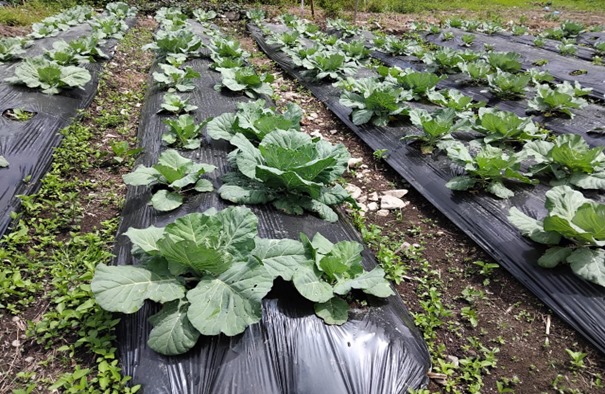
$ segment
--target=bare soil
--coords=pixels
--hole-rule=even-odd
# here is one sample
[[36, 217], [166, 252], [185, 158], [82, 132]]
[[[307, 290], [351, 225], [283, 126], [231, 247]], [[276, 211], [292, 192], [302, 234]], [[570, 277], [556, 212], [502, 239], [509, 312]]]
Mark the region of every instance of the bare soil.
[[[433, 361], [439, 358], [453, 362], [476, 355], [477, 350], [469, 346], [469, 340], [476, 339], [488, 349], [497, 348], [497, 366], [484, 372], [482, 393], [498, 393], [497, 381], [518, 379], [511, 392], [526, 393], [556, 392], [561, 393], [603, 393], [605, 389], [599, 382], [600, 377], [605, 375], [605, 357], [591, 346], [587, 341], [554, 314], [504, 269], [499, 268], [487, 276], [479, 274], [480, 267], [473, 263], [478, 261], [495, 264], [494, 260], [383, 162], [375, 158], [372, 151], [320, 102], [307, 92], [262, 54], [240, 25], [238, 36], [244, 48], [254, 54], [251, 61], [264, 71], [269, 67], [278, 76], [274, 88], [280, 97], [276, 104], [283, 107], [287, 101], [294, 101], [304, 109], [303, 131], [315, 136], [320, 136], [334, 143], [343, 143], [355, 158], [361, 158], [363, 164], [346, 177], [347, 181], [361, 188], [364, 195], [392, 189], [406, 188], [410, 192], [403, 198], [411, 204], [401, 210], [382, 217], [373, 212], [366, 213], [366, 225], [379, 225], [389, 238], [402, 240], [401, 256], [405, 257], [404, 249], [408, 245], [418, 246], [423, 258], [427, 260], [443, 284], [441, 301], [453, 314], [445, 319], [434, 341]], [[397, 289], [411, 312], [422, 313], [419, 281], [424, 278], [416, 259], [408, 259], [409, 271]], [[398, 32], [403, 25], [418, 19], [413, 15], [360, 14], [359, 19], [367, 22], [379, 20], [380, 25]], [[572, 367], [566, 349], [587, 353], [584, 368], [577, 370]], [[474, 327], [463, 317], [461, 312], [467, 306], [476, 310], [478, 325]], [[471, 302], [464, 299], [462, 292], [468, 288], [483, 292], [484, 296]], [[431, 392], [445, 392], [443, 379], [432, 379], [429, 388]], [[605, 22], [603, 15], [585, 15], [584, 21]], [[468, 392], [468, 387], [462, 383], [455, 389], [459, 392]], [[543, 28], [552, 24], [536, 21], [536, 28]], [[441, 17], [437, 14], [431, 20], [438, 21]], [[299, 12], [299, 8], [291, 8], [292, 13]]]

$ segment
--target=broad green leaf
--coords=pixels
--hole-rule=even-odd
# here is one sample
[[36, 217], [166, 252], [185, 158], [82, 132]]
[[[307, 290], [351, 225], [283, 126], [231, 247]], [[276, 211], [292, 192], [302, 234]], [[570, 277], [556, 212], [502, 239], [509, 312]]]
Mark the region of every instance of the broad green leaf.
[[508, 221], [519, 229], [521, 233], [536, 242], [549, 245], [555, 245], [559, 243], [561, 238], [558, 233], [545, 231], [543, 227], [543, 223], [526, 215], [515, 207], [512, 207], [509, 212]]
[[600, 241], [605, 240], [605, 204], [586, 203], [578, 208], [571, 222], [585, 231], [591, 234], [594, 239]]
[[581, 192], [576, 191], [567, 186], [559, 186], [553, 188], [546, 193], [546, 199], [545, 206], [548, 210], [550, 215], [554, 215], [559, 216], [570, 221], [572, 220], [577, 209], [587, 201], [584, 197]]
[[595, 284], [605, 287], [605, 250], [601, 249], [579, 248], [572, 253], [567, 259], [567, 261], [576, 275]]
[[61, 81], [67, 85], [72, 87], [83, 86], [91, 80], [91, 75], [88, 70], [78, 67], [73, 66], [69, 66], [61, 69]]
[[129, 228], [124, 234], [129, 238], [133, 245], [132, 248], [132, 253], [136, 254], [143, 252], [153, 256], [159, 252], [157, 242], [164, 236], [164, 228], [159, 228], [152, 225], [143, 229]]
[[468, 176], [458, 176], [451, 179], [446, 183], [446, 187], [453, 190], [467, 190], [472, 187], [476, 184], [476, 180]]
[[296, 288], [301, 295], [311, 301], [316, 302], [327, 302], [333, 295], [333, 290], [332, 286], [321, 278], [321, 272], [318, 271], [313, 263], [301, 266], [294, 274], [292, 280]]
[[250, 253], [261, 261], [268, 273], [274, 278], [281, 276], [285, 281], [290, 281], [295, 271], [302, 265], [308, 265], [308, 259], [305, 255], [302, 243], [298, 241], [289, 239], [269, 239], [257, 238], [255, 241], [255, 249]]
[[220, 233], [220, 245], [229, 253], [235, 256], [247, 257], [248, 252], [254, 248], [254, 240], [257, 233], [258, 219], [254, 213], [249, 208], [243, 207], [230, 207], [221, 211], [216, 215], [222, 225], [222, 229]]
[[369, 122], [372, 119], [373, 113], [374, 115], [373, 111], [366, 109], [357, 109], [352, 111], [352, 122], [356, 125], [362, 125]]
[[385, 278], [385, 273], [383, 269], [378, 267], [370, 271], [364, 271], [355, 277], [339, 281], [334, 287], [334, 293], [341, 295], [346, 295], [353, 289], [358, 289], [363, 291], [364, 293], [376, 296], [376, 297], [385, 298], [394, 294], [388, 282]]
[[501, 182], [493, 181], [487, 185], [486, 190], [491, 193], [498, 197], [503, 199], [507, 199], [514, 196], [514, 194], [511, 190], [504, 186], [505, 185]]
[[133, 172], [126, 174], [122, 176], [125, 183], [134, 186], [142, 186], [151, 185], [157, 182], [159, 175], [158, 171], [153, 168], [142, 166], [144, 165], [139, 165]]
[[550, 247], [538, 260], [538, 265], [545, 268], [553, 268], [560, 264], [560, 263], [565, 262], [568, 257], [573, 251], [572, 249], [565, 247]]
[[206, 271], [219, 275], [231, 266], [234, 257], [225, 250], [214, 248], [211, 246], [200, 244], [190, 240], [179, 240], [168, 235], [157, 242], [162, 256], [172, 263], [176, 263], [189, 268], [198, 275], [202, 275]]
[[200, 192], [209, 192], [213, 191], [214, 188], [212, 182], [208, 180], [204, 179], [199, 179], [195, 184], [194, 189], [195, 191]]
[[212, 215], [204, 213], [195, 212], [176, 219], [173, 223], [169, 224], [165, 227], [165, 233], [170, 234], [172, 239], [179, 240], [186, 240], [194, 242], [197, 245], [213, 245], [219, 248], [219, 234], [221, 231], [221, 222], [216, 215]]
[[236, 119], [236, 115], [233, 113], [223, 113], [210, 121], [207, 125], [207, 133], [211, 138], [216, 140], [221, 139], [230, 140], [235, 133], [234, 126]]
[[165, 304], [159, 312], [149, 317], [149, 322], [154, 326], [149, 335], [148, 344], [151, 349], [161, 354], [169, 356], [183, 354], [195, 346], [200, 334], [191, 324], [187, 316], [188, 305], [179, 300]]
[[151, 204], [156, 210], [161, 211], [170, 211], [175, 209], [182, 205], [183, 201], [183, 198], [180, 194], [162, 189], [164, 190], [160, 190], [153, 195], [151, 199]]
[[343, 300], [339, 297], [334, 297], [326, 302], [322, 303], [317, 303], [314, 305], [314, 309], [317, 316], [321, 318], [326, 324], [335, 325], [340, 325], [345, 323], [348, 319], [348, 314], [349, 306], [347, 302]]
[[142, 267], [128, 266], [108, 266], [102, 263], [97, 266], [91, 285], [91, 289], [98, 304], [104, 309], [112, 312], [133, 313], [140, 309], [147, 298], [157, 302], [163, 303], [183, 298], [185, 294], [185, 288], [177, 279], [165, 274], [159, 274]]
[[273, 280], [264, 267], [254, 261], [235, 263], [217, 278], [203, 277], [196, 287], [187, 293], [187, 299], [191, 303], [187, 315], [193, 326], [204, 335], [217, 335], [222, 333], [228, 336], [233, 336], [241, 333], [250, 325], [260, 321], [262, 314], [261, 303], [262, 299], [271, 289]]

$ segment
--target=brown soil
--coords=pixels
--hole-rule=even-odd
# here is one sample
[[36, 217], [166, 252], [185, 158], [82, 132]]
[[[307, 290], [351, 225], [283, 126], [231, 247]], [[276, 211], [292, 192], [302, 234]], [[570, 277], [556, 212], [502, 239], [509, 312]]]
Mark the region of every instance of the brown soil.
[[23, 36], [29, 33], [29, 28], [18, 26], [10, 26], [0, 25], [0, 37], [10, 37]]
[[[497, 366], [483, 371], [482, 378], [484, 385], [480, 393], [498, 393], [497, 382], [503, 382], [507, 379], [518, 379], [518, 383], [511, 386], [516, 393], [557, 392], [602, 393], [604, 389], [599, 384], [599, 378], [605, 374], [605, 358], [577, 333], [555, 315], [504, 269], [496, 269], [489, 275], [481, 275], [475, 261], [495, 263], [486, 253], [386, 165], [375, 159], [371, 150], [342, 124], [327, 108], [262, 55], [252, 39], [240, 29], [238, 36], [244, 48], [254, 53], [252, 63], [264, 70], [271, 67], [277, 76], [274, 89], [279, 95], [278, 106], [284, 106], [287, 101], [294, 101], [302, 107], [306, 116], [303, 120], [303, 131], [316, 136], [320, 135], [333, 143], [343, 143], [355, 158], [362, 158], [362, 166], [346, 177], [347, 181], [361, 188], [364, 194], [399, 188], [409, 189], [409, 193], [403, 198], [411, 203], [399, 212], [393, 212], [382, 218], [374, 212], [366, 213], [366, 224], [382, 226], [384, 235], [392, 239], [402, 239], [401, 254], [408, 264], [407, 278], [396, 287], [412, 313], [422, 313], [419, 281], [426, 275], [420, 270], [418, 259], [406, 257], [404, 242], [418, 247], [422, 258], [428, 261], [432, 270], [442, 283], [442, 302], [452, 313], [451, 317], [442, 319], [444, 324], [438, 330], [431, 355], [434, 361], [441, 359], [454, 362], [479, 355], [477, 349], [469, 345], [469, 339], [475, 339], [488, 349], [497, 348]], [[360, 19], [380, 19], [382, 25], [397, 28], [414, 18], [409, 15], [364, 15]], [[585, 368], [577, 371], [572, 368], [566, 349], [587, 353]], [[470, 307], [476, 311], [478, 324], [474, 329], [461, 313], [463, 307]], [[469, 302], [462, 297], [462, 292], [468, 288], [483, 292], [483, 296]], [[431, 379], [430, 392], [446, 392], [443, 379]], [[454, 392], [468, 392], [469, 388], [461, 378]], [[558, 389], [552, 388], [556, 379]], [[429, 376], [440, 377], [438, 373]]]
[[[95, 136], [91, 142], [101, 154], [99, 158], [91, 157], [95, 164], [86, 174], [74, 173], [74, 176], [95, 186], [82, 189], [79, 199], [83, 214], [75, 220], [79, 226], [79, 233], [84, 234], [103, 228], [102, 222], [119, 216], [126, 189], [121, 176], [131, 169], [126, 165], [115, 166], [111, 160], [113, 155], [109, 141], [128, 140], [134, 146], [140, 115], [140, 111], [132, 111], [113, 126], [100, 127], [98, 120], [104, 114], [111, 113], [113, 100], [121, 96], [123, 101], [129, 102], [132, 108], [140, 108], [142, 104], [137, 97], [127, 95], [138, 90], [145, 85], [148, 76], [147, 72], [153, 56], [149, 51], [142, 51], [138, 48], [125, 48], [119, 42], [114, 56], [104, 69], [105, 76], [100, 83], [97, 95], [81, 120], [81, 124], [93, 130]], [[36, 342], [36, 338], [26, 337], [25, 331], [29, 324], [38, 322], [49, 307], [48, 302], [43, 296], [40, 301], [27, 308], [18, 316], [0, 315], [0, 348], [4, 350], [0, 358], [0, 393], [9, 393], [20, 385], [16, 384], [15, 375], [19, 372], [35, 374], [37, 380], [56, 381], [60, 375], [74, 368], [65, 362], [65, 353], [57, 351], [56, 347], [46, 348]], [[133, 28], [150, 31], [154, 29], [155, 23], [152, 19], [140, 18]], [[84, 368], [95, 363], [93, 354], [77, 354], [78, 364]], [[74, 343], [77, 338], [67, 335], [62, 339], [64, 344]], [[59, 235], [59, 240], [67, 240], [71, 235], [70, 229], [66, 229], [64, 234]], [[43, 217], [51, 217], [53, 213], [48, 211]], [[43, 388], [39, 386], [37, 392], [43, 392]], [[48, 287], [44, 293], [52, 291]]]

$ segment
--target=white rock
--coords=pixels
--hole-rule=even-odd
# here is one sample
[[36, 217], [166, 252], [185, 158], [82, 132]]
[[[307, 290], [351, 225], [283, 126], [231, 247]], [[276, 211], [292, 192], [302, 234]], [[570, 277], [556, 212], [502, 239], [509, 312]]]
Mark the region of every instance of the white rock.
[[378, 203], [374, 202], [369, 202], [371, 203], [367, 204], [367, 207], [369, 211], [377, 211], [379, 208]]
[[348, 167], [350, 168], [354, 168], [358, 166], [362, 163], [362, 158], [350, 158], [348, 161]]
[[353, 184], [348, 184], [345, 188], [346, 191], [350, 194], [352, 198], [356, 200], [360, 197], [362, 193], [362, 189], [359, 187]]
[[384, 191], [381, 193], [385, 196], [388, 195], [400, 199], [410, 192], [406, 189], [393, 189], [395, 190], [390, 190]]
[[381, 209], [376, 212], [376, 215], [381, 217], [385, 217], [389, 215], [389, 211], [385, 209]]
[[377, 192], [373, 192], [368, 195], [368, 199], [371, 201], [378, 201], [379, 199], [378, 194]]
[[361, 196], [356, 200], [360, 203], [366, 203], [367, 201], [367, 195], [363, 195]]
[[386, 195], [381, 198], [381, 208], [390, 210], [401, 209], [409, 205], [409, 202], [405, 202], [402, 200], [392, 196]]
[[[338, 131], [336, 129], [332, 129], [328, 131], [330, 132], [329, 133], [332, 135], [336, 134]], [[352, 160], [354, 159], [349, 159]], [[355, 160], [357, 160], [356, 158]], [[361, 160], [360, 158], [359, 160]]]

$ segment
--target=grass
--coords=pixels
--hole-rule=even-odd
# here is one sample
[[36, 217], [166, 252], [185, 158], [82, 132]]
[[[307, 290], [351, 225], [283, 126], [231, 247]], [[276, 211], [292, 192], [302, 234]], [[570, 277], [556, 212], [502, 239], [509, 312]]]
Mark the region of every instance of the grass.
[[[114, 76], [106, 69], [99, 83], [98, 94], [89, 110], [82, 113], [80, 119], [61, 132], [64, 137], [61, 146], [54, 150], [52, 168], [42, 180], [40, 189], [35, 195], [21, 196], [22, 212], [13, 215], [14, 230], [0, 239], [0, 315], [4, 319], [24, 323], [25, 336], [20, 337], [28, 346], [20, 345], [6, 354], [0, 369], [0, 392], [19, 394], [60, 391], [66, 393], [135, 393], [140, 386], [128, 387], [129, 377], [122, 376], [116, 353], [115, 328], [119, 320], [96, 305], [89, 286], [96, 266], [102, 262], [108, 264], [113, 257], [111, 252], [119, 219], [117, 214], [123, 201], [123, 192], [116, 189], [115, 179], [119, 173], [132, 165], [132, 155], [108, 165], [109, 148], [102, 143], [104, 134], [117, 134], [113, 140], [130, 142], [135, 131], [134, 115], [108, 121], [94, 112], [96, 108], [111, 108], [111, 114], [122, 113], [137, 114], [146, 90], [145, 84], [138, 85], [136, 91], [125, 92], [113, 80]], [[116, 55], [127, 59], [140, 70], [148, 70], [150, 61], [144, 58], [140, 47], [152, 39], [150, 28], [132, 28], [119, 45]], [[106, 210], [105, 220], [100, 219], [92, 229], [84, 214], [92, 210], [99, 214]]]
[[29, 26], [34, 23], [38, 22], [43, 19], [59, 12], [75, 3], [67, 1], [61, 2], [55, 2], [36, 0], [32, 0], [19, 5], [13, 6], [0, 7], [0, 24], [8, 26]]
[[[522, 9], [541, 9], [549, 4], [550, 10], [569, 11], [596, 11], [603, 12], [603, 4], [602, 0], [564, 0], [542, 1], [510, 0], [494, 0], [490, 1], [476, 0], [452, 0], [448, 1], [432, 0], [419, 1], [413, 0], [367, 0], [358, 2], [360, 11], [373, 12], [387, 12], [414, 13], [436, 11], [457, 11], [466, 10], [475, 12], [494, 13], [514, 7]], [[319, 0], [318, 5], [327, 10], [340, 11], [352, 11], [353, 5], [342, 0], [332, 1], [323, 1]]]

